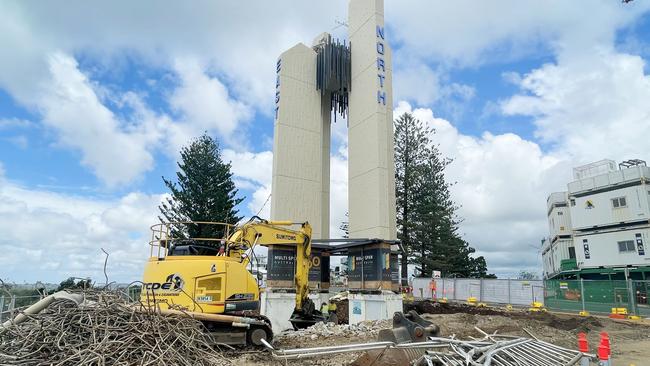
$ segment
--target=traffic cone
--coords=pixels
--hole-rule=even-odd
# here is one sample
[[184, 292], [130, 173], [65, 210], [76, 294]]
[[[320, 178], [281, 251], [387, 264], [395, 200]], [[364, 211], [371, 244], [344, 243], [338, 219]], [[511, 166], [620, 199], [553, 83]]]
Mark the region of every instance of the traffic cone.
[[610, 339], [608, 335], [608, 333], [603, 331], [603, 332], [600, 333], [601, 343], [602, 344], [607, 348], [609, 352], [608, 355], [612, 356], [611, 355], [611, 348]]
[[579, 350], [583, 355], [581, 359], [580, 364], [580, 366], [589, 366], [590, 364], [590, 359], [589, 357], [584, 355], [585, 354], [588, 353], [589, 349], [588, 345], [588, 341], [584, 332], [582, 332], [578, 334], [578, 344]]
[[605, 332], [600, 332], [600, 344], [598, 348], [598, 355], [602, 366], [612, 366], [610, 358], [611, 354], [610, 341], [608, 334]]

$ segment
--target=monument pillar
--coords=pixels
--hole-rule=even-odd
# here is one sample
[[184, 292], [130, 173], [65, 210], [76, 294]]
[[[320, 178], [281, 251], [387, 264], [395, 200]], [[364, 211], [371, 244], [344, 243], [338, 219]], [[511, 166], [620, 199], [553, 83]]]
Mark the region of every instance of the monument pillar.
[[329, 238], [329, 212], [330, 126], [332, 112], [348, 117], [348, 167], [349, 237], [354, 238], [375, 238], [387, 240], [396, 239], [396, 227], [392, 100], [392, 70], [391, 53], [384, 24], [384, 0], [351, 0], [349, 4], [349, 43], [332, 40], [330, 34], [324, 33], [315, 39], [312, 48], [300, 43], [283, 53], [277, 63], [276, 100], [274, 131], [274, 151], [271, 208], [271, 218], [275, 220], [309, 221], [313, 226], [314, 239]]
[[329, 204], [330, 134], [330, 112], [329, 101], [323, 103], [323, 97], [316, 87], [316, 61], [317, 53], [312, 48], [300, 43], [281, 54], [276, 65], [276, 84], [272, 186], [271, 207], [271, 220], [307, 221], [312, 225], [313, 239], [329, 238]]
[[367, 238], [396, 239], [396, 224], [392, 100], [392, 73], [391, 50], [387, 41], [388, 34], [384, 25], [384, 0], [351, 0], [349, 4], [349, 36], [351, 47], [351, 90], [349, 94], [349, 139], [348, 143], [349, 167], [349, 237], [354, 238]]

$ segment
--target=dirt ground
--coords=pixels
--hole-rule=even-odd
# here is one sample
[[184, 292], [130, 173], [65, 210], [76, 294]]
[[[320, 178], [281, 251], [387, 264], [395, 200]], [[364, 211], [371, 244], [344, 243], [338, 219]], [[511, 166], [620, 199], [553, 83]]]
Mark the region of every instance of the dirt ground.
[[[602, 317], [581, 317], [572, 315], [543, 313], [529, 313], [517, 310], [508, 312], [493, 308], [478, 308], [445, 304], [418, 303], [405, 306], [405, 310], [416, 309], [427, 319], [440, 326], [442, 337], [454, 335], [458, 338], [481, 337], [480, 333], [473, 328], [476, 326], [489, 333], [494, 332], [529, 337], [524, 328], [540, 339], [554, 344], [573, 349], [577, 349], [577, 333], [587, 332], [590, 348], [595, 354], [599, 339], [599, 333], [603, 331], [608, 332], [611, 341], [613, 363], [617, 365], [630, 365], [641, 366], [650, 365], [650, 322], [642, 321], [620, 321]], [[276, 349], [315, 347], [376, 341], [378, 330], [391, 327], [391, 321], [386, 321], [371, 322], [348, 331], [345, 325], [340, 325], [332, 331], [326, 330], [303, 331], [297, 334], [290, 332], [277, 335], [273, 345]], [[348, 365], [359, 357], [359, 353], [342, 354], [291, 362], [277, 361], [272, 359], [270, 354], [264, 351], [239, 351], [228, 355], [228, 359], [235, 365]]]

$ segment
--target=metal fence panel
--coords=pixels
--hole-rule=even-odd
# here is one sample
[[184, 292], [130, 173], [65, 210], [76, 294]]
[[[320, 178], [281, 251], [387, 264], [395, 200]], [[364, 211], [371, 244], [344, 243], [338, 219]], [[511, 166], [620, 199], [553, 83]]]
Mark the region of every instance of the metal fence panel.
[[540, 302], [550, 310], [570, 312], [588, 311], [586, 312], [609, 314], [613, 308], [626, 308], [628, 314], [650, 317], [650, 302], [648, 298], [650, 287], [650, 281], [619, 280], [529, 280], [491, 279], [446, 278], [435, 279], [435, 292], [430, 289], [431, 279], [427, 278], [416, 278], [412, 280], [413, 294], [416, 298], [435, 299], [446, 298], [451, 301], [465, 302], [469, 297], [475, 297], [478, 301], [493, 304], [507, 304], [528, 306], [533, 302]]
[[544, 302], [544, 292], [543, 281], [537, 280], [530, 281], [524, 280], [496, 279], [441, 278], [435, 280], [435, 294], [430, 287], [431, 279], [427, 278], [416, 278], [412, 280], [413, 294], [416, 298], [432, 299], [435, 298], [446, 298], [450, 300], [460, 301], [464, 302], [471, 297], [475, 297], [478, 301], [488, 303], [521, 305], [528, 306], [534, 301]]
[[628, 314], [635, 315], [650, 316], [650, 310], [647, 303], [647, 295], [648, 281], [616, 280], [547, 280], [545, 284], [545, 301], [546, 307], [553, 310], [574, 312], [585, 311], [593, 313], [602, 313], [607, 314], [612, 312], [612, 308], [625, 308]]
[[633, 291], [637, 314], [646, 317], [650, 317], [650, 310], [648, 298], [648, 291], [650, 288], [650, 281], [633, 281]]
[[484, 302], [506, 304], [510, 303], [509, 294], [509, 280], [488, 279], [484, 279], [482, 282], [482, 296], [481, 301]]
[[442, 293], [442, 297], [444, 297], [448, 299], [456, 300], [457, 298], [455, 290], [455, 280], [457, 279], [443, 279], [445, 278], [441, 279], [442, 283], [441, 289]]

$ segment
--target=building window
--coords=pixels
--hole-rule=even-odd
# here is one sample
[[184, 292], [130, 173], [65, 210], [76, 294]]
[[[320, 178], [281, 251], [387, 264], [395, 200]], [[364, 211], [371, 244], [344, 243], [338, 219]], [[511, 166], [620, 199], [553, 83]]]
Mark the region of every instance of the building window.
[[576, 256], [575, 247], [571, 246], [572, 247], [568, 247], [569, 257], [569, 259], [576, 259]]
[[626, 207], [626, 198], [624, 197], [619, 197], [611, 199], [613, 208], [621, 208]]
[[562, 216], [563, 214], [563, 212], [559, 211], [557, 213], [558, 216]]
[[571, 206], [575, 206], [576, 204], [576, 203], [575, 199], [570, 199], [570, 202]]
[[619, 241], [618, 244], [618, 248], [620, 253], [629, 252], [635, 252], [636, 250], [634, 241], [630, 240], [626, 241]]

